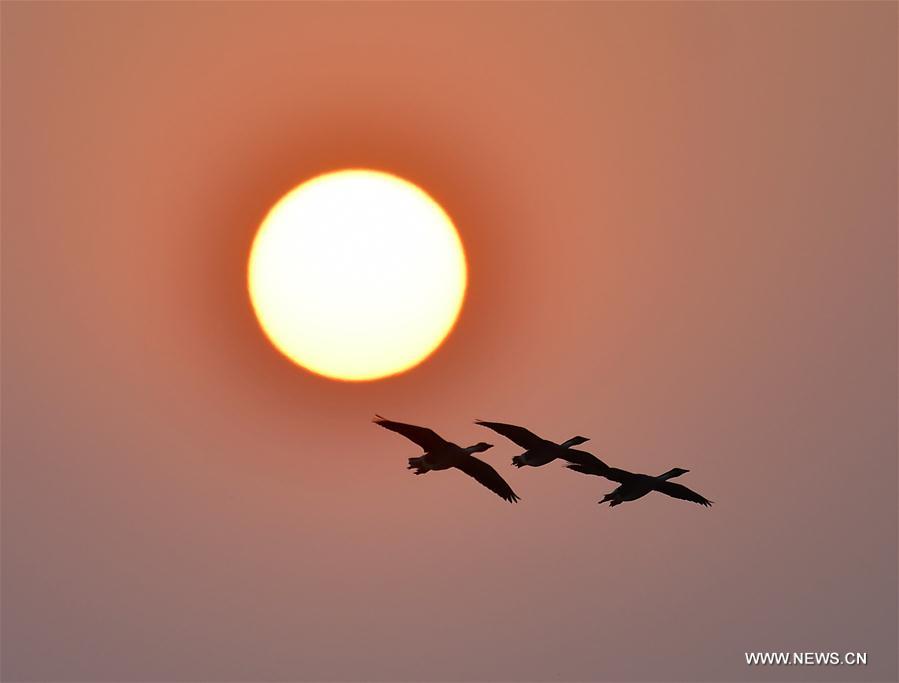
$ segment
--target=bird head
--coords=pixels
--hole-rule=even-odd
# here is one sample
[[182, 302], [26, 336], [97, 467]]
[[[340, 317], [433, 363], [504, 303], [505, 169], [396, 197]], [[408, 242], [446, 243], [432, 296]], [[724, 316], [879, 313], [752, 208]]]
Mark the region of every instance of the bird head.
[[670, 471], [672, 476], [680, 476], [689, 472], [689, 470], [681, 468], [674, 468]]
[[580, 436], [575, 436], [569, 440], [572, 445], [579, 445], [586, 442], [590, 440], [588, 437]]
[[480, 442], [466, 449], [470, 452], [482, 452], [487, 450], [493, 447], [493, 445], [485, 442]]

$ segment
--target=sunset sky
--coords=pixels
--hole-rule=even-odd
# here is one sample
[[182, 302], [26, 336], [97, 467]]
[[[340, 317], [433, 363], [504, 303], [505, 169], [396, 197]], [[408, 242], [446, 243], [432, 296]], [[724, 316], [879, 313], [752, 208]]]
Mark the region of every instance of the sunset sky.
[[[897, 7], [896, 3], [331, 3], [2, 3], [2, 680], [6, 681], [891, 681], [897, 677]], [[456, 328], [431, 358], [405, 374], [374, 382], [342, 383], [304, 371], [278, 352], [259, 329], [247, 292], [247, 261], [255, 232], [271, 206], [295, 185], [324, 171], [356, 167], [386, 170], [423, 187], [452, 217], [468, 257], [468, 290]], [[610, 510], [595, 503], [616, 484], [551, 465], [517, 470], [509, 462], [521, 449], [471, 422], [476, 418], [524, 424], [547, 438], [592, 437], [584, 447], [615, 466], [655, 474], [677, 466], [691, 470], [679, 480], [716, 502], [711, 510], [656, 494]], [[453, 470], [415, 478], [405, 467], [416, 446], [371, 424], [373, 414], [432, 427], [453, 442], [496, 444], [484, 454], [523, 499], [510, 506]], [[747, 667], [744, 651], [867, 651], [866, 667]]]

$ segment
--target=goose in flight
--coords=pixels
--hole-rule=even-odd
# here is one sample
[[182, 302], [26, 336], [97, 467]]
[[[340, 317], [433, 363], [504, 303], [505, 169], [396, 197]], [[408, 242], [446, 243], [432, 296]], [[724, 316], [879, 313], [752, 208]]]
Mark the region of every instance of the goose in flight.
[[566, 464], [568, 468], [581, 473], [604, 477], [611, 481], [618, 482], [620, 486], [605, 496], [598, 504], [609, 502], [611, 507], [630, 501], [636, 500], [653, 491], [708, 507], [712, 505], [711, 501], [685, 486], [667, 481], [688, 472], [686, 469], [674, 468], [658, 476], [635, 473], [610, 467], [597, 458], [593, 458], [593, 462]]
[[376, 415], [373, 422], [387, 429], [401, 434], [421, 447], [424, 452], [422, 456], [409, 458], [408, 469], [414, 469], [416, 475], [424, 474], [432, 470], [443, 470], [455, 467], [476, 480], [505, 500], [511, 503], [517, 502], [520, 498], [491, 465], [473, 456], [472, 453], [483, 452], [493, 446], [483, 442], [464, 448], [445, 440], [432, 430], [428, 428], [392, 421]]
[[476, 424], [487, 427], [509, 439], [526, 450], [520, 455], [513, 457], [512, 462], [516, 467], [530, 466], [537, 467], [544, 465], [558, 458], [564, 459], [570, 462], [588, 465], [592, 464], [593, 456], [583, 451], [574, 450], [570, 447], [581, 444], [589, 440], [586, 436], [575, 436], [560, 444], [542, 438], [523, 427], [497, 422], [475, 420]]

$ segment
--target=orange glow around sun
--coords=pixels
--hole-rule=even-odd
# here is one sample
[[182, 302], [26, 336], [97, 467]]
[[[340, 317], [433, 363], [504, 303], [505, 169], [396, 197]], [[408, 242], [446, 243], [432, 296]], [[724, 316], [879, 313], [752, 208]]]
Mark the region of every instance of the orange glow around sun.
[[372, 380], [403, 372], [420, 363], [442, 343], [453, 327], [462, 306], [467, 282], [467, 267], [462, 243], [450, 218], [432, 198], [414, 184], [387, 173], [354, 169], [323, 174], [297, 186], [274, 205], [260, 226], [251, 249], [248, 267], [248, 285], [251, 302], [261, 327], [274, 346], [294, 362], [318, 374], [337, 379], [355, 381]]

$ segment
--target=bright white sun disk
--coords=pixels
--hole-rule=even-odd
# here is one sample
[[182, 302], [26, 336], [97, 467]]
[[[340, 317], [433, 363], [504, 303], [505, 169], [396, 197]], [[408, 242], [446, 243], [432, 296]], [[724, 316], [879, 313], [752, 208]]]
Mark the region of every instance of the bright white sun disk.
[[365, 170], [345, 170], [318, 176], [293, 189], [272, 208], [260, 227], [251, 250], [248, 269], [249, 294], [260, 325], [274, 345], [296, 363], [316, 373], [343, 380], [371, 380], [402, 372], [420, 363], [441, 344], [454, 325], [465, 295], [467, 272], [463, 247], [450, 218], [428, 194], [409, 182], [387, 173]]

